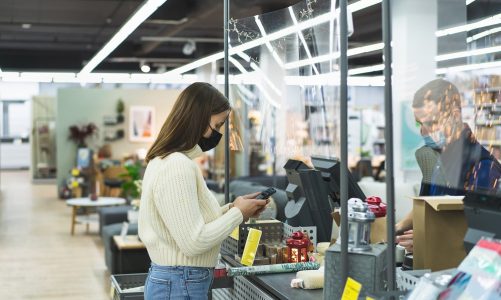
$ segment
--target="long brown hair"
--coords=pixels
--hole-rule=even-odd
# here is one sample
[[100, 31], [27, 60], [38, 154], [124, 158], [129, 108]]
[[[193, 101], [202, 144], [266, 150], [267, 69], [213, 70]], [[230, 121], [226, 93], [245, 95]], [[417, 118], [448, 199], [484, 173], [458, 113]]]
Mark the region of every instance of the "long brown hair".
[[211, 116], [226, 111], [230, 109], [230, 105], [226, 97], [210, 84], [201, 82], [197, 82], [192, 84], [182, 91], [175, 103], [172, 110], [163, 125], [157, 138], [147, 153], [146, 160], [147, 163], [156, 157], [164, 158], [172, 153], [186, 151], [191, 149], [197, 145], [199, 140], [203, 135], [209, 126]]

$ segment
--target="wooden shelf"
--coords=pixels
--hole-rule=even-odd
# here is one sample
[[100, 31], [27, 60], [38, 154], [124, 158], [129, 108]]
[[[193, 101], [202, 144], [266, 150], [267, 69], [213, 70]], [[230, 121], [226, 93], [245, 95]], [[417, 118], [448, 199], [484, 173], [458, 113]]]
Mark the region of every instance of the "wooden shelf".
[[499, 92], [501, 91], [501, 87], [488, 87], [484, 88], [475, 88], [475, 93], [481, 93], [483, 92], [488, 93], [495, 92]]
[[481, 103], [475, 104], [475, 107], [490, 107], [497, 106], [501, 107], [501, 103], [500, 102], [496, 102], [494, 103]]
[[501, 146], [501, 140], [478, 140], [478, 141], [481, 145], [488, 146]]
[[501, 120], [493, 120], [495, 121], [480, 122], [476, 122], [475, 125], [478, 126], [482, 126], [489, 127], [501, 125]]

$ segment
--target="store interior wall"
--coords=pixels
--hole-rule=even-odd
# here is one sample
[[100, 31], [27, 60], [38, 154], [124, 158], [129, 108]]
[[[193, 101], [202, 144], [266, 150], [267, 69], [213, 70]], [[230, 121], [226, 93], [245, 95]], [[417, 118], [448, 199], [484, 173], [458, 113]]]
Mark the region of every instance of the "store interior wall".
[[[414, 153], [403, 153], [404, 143], [402, 127], [405, 122], [415, 124], [415, 119], [409, 120], [407, 115], [402, 118], [402, 105], [411, 101], [416, 90], [425, 83], [436, 78], [435, 72], [436, 68], [435, 56], [437, 55], [437, 40], [435, 34], [437, 27], [437, 0], [431, 0], [417, 1], [411, 0], [392, 1], [392, 35], [393, 45], [392, 49], [393, 61], [393, 132], [395, 153], [394, 154], [394, 175], [396, 179], [401, 178], [405, 181], [420, 181], [421, 175], [417, 167], [410, 169], [404, 169], [403, 162], [405, 158], [414, 158]], [[401, 196], [396, 194], [397, 199]]]
[[155, 132], [158, 133], [181, 90], [140, 90], [118, 89], [111, 90], [76, 88], [72, 89], [62, 89], [58, 90], [57, 109], [58, 113], [57, 120], [57, 182], [60, 186], [76, 162], [76, 145], [68, 140], [68, 128], [72, 125], [94, 122], [99, 128], [99, 137], [88, 143], [90, 147], [96, 150], [104, 144], [103, 137], [103, 121], [105, 116], [115, 115], [118, 100], [122, 99], [125, 105], [123, 129], [125, 130], [125, 138], [110, 143], [114, 158], [120, 158], [125, 155], [134, 154], [139, 148], [148, 149], [152, 143], [130, 142], [128, 129], [129, 113], [129, 108], [134, 105], [155, 107]]
[[[22, 105], [16, 105], [17, 113], [12, 109], [9, 116], [12, 129], [17, 132], [21, 132], [26, 135], [25, 138], [29, 137], [30, 126], [25, 126], [31, 122], [29, 122], [31, 110], [31, 101], [32, 97], [39, 94], [39, 83], [14, 83], [0, 82], [0, 103], [3, 110], [3, 101], [21, 100], [26, 102]], [[31, 163], [31, 159], [29, 141], [28, 143], [17, 140], [16, 142], [8, 141], [2, 141], [0, 148], [0, 168], [4, 169], [19, 168], [28, 169]], [[2, 126], [3, 122], [3, 111], [0, 115], [0, 136], [3, 138], [8, 138], [3, 136], [4, 131]], [[16, 138], [20, 138], [18, 135]]]

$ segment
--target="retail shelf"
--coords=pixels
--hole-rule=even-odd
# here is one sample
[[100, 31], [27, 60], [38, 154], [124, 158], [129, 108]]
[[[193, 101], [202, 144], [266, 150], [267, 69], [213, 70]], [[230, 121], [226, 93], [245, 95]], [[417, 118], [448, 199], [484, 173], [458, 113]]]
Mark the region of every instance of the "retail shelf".
[[478, 142], [483, 145], [486, 146], [501, 146], [501, 140], [479, 140]]
[[494, 92], [499, 92], [501, 91], [501, 87], [489, 87], [487, 88], [477, 88], [475, 89], [475, 93], [479, 93], [483, 92], [487, 93]]
[[487, 107], [500, 106], [501, 108], [501, 103], [497, 102], [493, 102], [495, 103], [478, 103], [474, 105], [477, 107]]
[[501, 125], [501, 120], [494, 120], [492, 121], [480, 122], [476, 122], [476, 126], [483, 126], [490, 127], [494, 126]]

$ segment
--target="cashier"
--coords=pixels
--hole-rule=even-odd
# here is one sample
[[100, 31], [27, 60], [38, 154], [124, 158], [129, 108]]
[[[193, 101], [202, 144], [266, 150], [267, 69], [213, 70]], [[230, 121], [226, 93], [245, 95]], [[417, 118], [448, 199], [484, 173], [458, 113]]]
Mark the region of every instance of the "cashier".
[[[463, 195], [468, 191], [497, 192], [501, 175], [501, 164], [483, 146], [479, 144], [468, 125], [463, 122], [461, 112], [461, 98], [457, 88], [451, 83], [442, 79], [436, 79], [426, 84], [415, 93], [413, 101], [413, 110], [416, 121], [421, 127], [421, 131], [427, 147], [439, 153], [432, 170], [430, 182], [423, 182], [420, 194], [432, 196], [445, 195]], [[407, 250], [413, 252], [412, 212], [396, 225], [397, 242]], [[428, 159], [435, 159], [431, 155]]]

